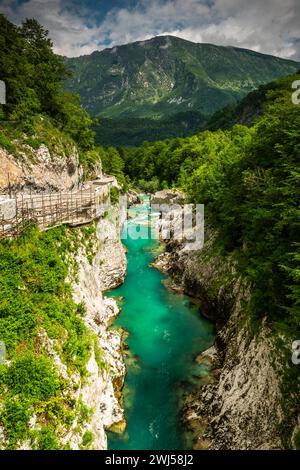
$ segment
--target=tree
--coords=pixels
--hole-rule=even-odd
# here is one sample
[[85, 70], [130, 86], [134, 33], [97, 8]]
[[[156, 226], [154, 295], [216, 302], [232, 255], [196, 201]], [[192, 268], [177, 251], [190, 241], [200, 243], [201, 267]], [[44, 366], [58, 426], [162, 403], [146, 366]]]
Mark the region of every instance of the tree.
[[95, 133], [91, 128], [93, 121], [89, 114], [80, 106], [78, 95], [67, 92], [60, 92], [56, 97], [57, 117], [62, 126], [63, 131], [72, 137], [79, 145], [84, 150], [88, 150], [92, 148], [94, 144], [94, 139]]
[[1, 107], [0, 118], [6, 117], [10, 120], [30, 123], [30, 132], [34, 135], [34, 115], [43, 113], [51, 121], [53, 126], [58, 128], [73, 138], [84, 152], [94, 147], [94, 133], [92, 129], [93, 121], [87, 112], [81, 108], [78, 96], [64, 91], [64, 80], [69, 74], [62, 59], [53, 52], [53, 44], [48, 35], [48, 31], [34, 19], [26, 19], [20, 28], [15, 26], [0, 14], [0, 78], [5, 81], [7, 88], [7, 105], [5, 106], [6, 116], [4, 116]]
[[24, 38], [26, 46], [25, 51], [25, 56], [34, 71], [31, 77], [31, 86], [35, 91], [41, 103], [43, 111], [54, 117], [60, 112], [59, 101], [59, 97], [61, 96], [62, 82], [69, 74], [63, 62], [62, 58], [58, 57], [53, 51], [53, 44], [48, 35], [48, 31], [34, 19], [27, 19], [23, 23], [20, 29], [21, 38]]
[[[16, 108], [23, 99], [24, 102], [24, 97], [30, 94], [35, 104], [38, 98], [36, 94], [31, 85], [32, 81], [31, 76], [33, 73], [33, 69], [27, 60], [24, 52], [26, 48], [26, 42], [19, 32], [19, 29], [5, 18], [1, 13], [0, 16], [0, 47], [1, 51], [0, 58], [0, 76], [6, 85], [6, 94], [7, 96], [5, 109], [8, 117]], [[27, 102], [27, 108], [30, 113], [31, 110], [30, 102]]]

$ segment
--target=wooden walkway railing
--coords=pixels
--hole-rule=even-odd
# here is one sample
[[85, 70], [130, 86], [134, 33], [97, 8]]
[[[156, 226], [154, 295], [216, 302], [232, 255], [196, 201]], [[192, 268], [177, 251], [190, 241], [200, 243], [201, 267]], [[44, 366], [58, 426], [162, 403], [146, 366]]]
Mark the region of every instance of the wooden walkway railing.
[[115, 180], [111, 178], [102, 179], [86, 183], [83, 188], [67, 192], [62, 192], [31, 194], [22, 194], [18, 195], [14, 198], [2, 198], [0, 201], [0, 237], [13, 237], [19, 235], [29, 223], [37, 224], [43, 230], [65, 224], [74, 226], [88, 223], [102, 216], [107, 209], [110, 203], [110, 188]]

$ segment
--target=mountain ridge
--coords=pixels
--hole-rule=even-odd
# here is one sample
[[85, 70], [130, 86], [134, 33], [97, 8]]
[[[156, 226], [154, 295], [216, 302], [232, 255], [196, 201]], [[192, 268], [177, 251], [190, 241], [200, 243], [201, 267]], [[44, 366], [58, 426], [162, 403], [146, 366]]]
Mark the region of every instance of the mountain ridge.
[[[73, 76], [65, 82], [67, 89], [80, 95], [82, 106], [93, 116], [108, 119], [141, 119], [166, 120], [180, 113], [197, 112], [207, 119], [217, 111], [227, 106], [233, 106], [250, 92], [262, 85], [280, 77], [293, 73], [300, 68], [300, 63], [233, 46], [221, 46], [205, 43], [195, 43], [173, 36], [157, 36], [145, 41], [140, 41], [110, 48], [77, 58], [65, 58], [66, 65], [73, 72]], [[143, 122], [139, 128], [143, 129]]]
[[110, 47], [106, 47], [100, 50], [96, 49], [89, 54], [83, 54], [79, 56], [73, 57], [63, 56], [64, 60], [73, 59], [78, 59], [91, 56], [92, 55], [106, 51], [110, 51], [117, 48], [125, 47], [129, 45], [137, 45], [143, 43], [147, 43], [157, 39], [164, 38], [169, 38], [172, 40], [176, 40], [197, 45], [212, 46], [219, 47], [217, 48], [231, 49], [248, 52], [262, 56], [270, 57], [296, 63], [300, 65], [300, 61], [288, 58], [289, 57], [280, 57], [275, 55], [257, 51], [243, 47], [236, 46], [230, 45], [226, 45], [216, 44], [208, 42], [196, 42], [170, 34], [161, 34], [144, 40], [139, 40], [127, 43], [119, 44]]

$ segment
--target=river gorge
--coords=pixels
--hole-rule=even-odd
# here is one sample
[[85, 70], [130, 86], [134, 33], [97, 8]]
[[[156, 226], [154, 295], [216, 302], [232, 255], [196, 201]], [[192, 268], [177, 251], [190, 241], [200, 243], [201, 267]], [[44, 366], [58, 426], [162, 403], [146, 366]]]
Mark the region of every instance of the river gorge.
[[197, 354], [211, 346], [214, 340], [214, 325], [201, 316], [198, 305], [185, 295], [167, 289], [164, 284], [165, 276], [151, 265], [159, 250], [159, 241], [149, 238], [140, 238], [133, 235], [146, 226], [149, 218], [148, 214], [149, 202], [145, 197], [143, 203], [129, 209], [130, 217], [123, 230], [128, 235], [124, 241], [127, 248], [127, 275], [123, 284], [115, 290], [111, 291], [109, 295], [117, 299], [122, 309], [120, 314], [114, 322], [112, 327], [126, 330], [126, 343], [129, 349], [125, 349], [125, 358], [127, 371], [124, 390], [124, 405], [127, 424], [125, 432], [121, 434], [110, 433], [108, 441], [109, 449], [117, 450], [126, 449], [180, 449], [189, 448], [191, 444], [181, 424], [180, 413], [180, 401], [183, 385], [199, 375], [202, 366], [194, 361]]

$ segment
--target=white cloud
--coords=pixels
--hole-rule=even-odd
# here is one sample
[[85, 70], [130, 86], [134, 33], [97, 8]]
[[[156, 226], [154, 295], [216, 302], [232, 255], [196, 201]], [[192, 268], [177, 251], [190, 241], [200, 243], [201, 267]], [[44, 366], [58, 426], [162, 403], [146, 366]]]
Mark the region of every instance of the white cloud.
[[109, 38], [113, 44], [127, 43], [128, 42], [147, 39], [159, 34], [162, 34], [178, 25], [189, 25], [193, 24], [195, 28], [200, 26], [209, 16], [210, 10], [205, 4], [198, 0], [169, 0], [165, 1], [157, 0], [141, 0], [135, 8], [131, 10], [126, 9], [112, 10], [107, 16], [101, 27], [102, 31], [107, 33]]
[[99, 25], [92, 14], [87, 22], [88, 10], [77, 11], [72, 8], [72, 0], [30, 0], [17, 7], [9, 0], [0, 1], [1, 8], [14, 22], [19, 22], [26, 17], [36, 17], [49, 31], [55, 45], [56, 52], [70, 56], [87, 54], [97, 49], [101, 49], [108, 43], [113, 46], [140, 40], [145, 40], [160, 34], [170, 34], [197, 42], [205, 42], [249, 48], [257, 51], [280, 56], [300, 59], [300, 43], [294, 40], [300, 38], [300, 4], [299, 0], [221, 0], [214, 0], [209, 3], [205, 0], [139, 0], [136, 6], [131, 8], [112, 8]]
[[86, 24], [86, 20], [81, 16], [72, 12], [72, 4], [71, 0], [30, 0], [17, 6], [14, 2], [8, 0], [0, 3], [0, 11], [4, 13], [10, 20], [18, 24], [26, 18], [35, 18], [50, 31], [50, 36], [54, 43], [56, 53], [68, 56], [74, 56], [88, 54], [97, 49], [102, 48], [100, 43], [101, 37], [101, 33], [98, 26], [94, 25], [90, 27]]
[[280, 56], [287, 57], [300, 57], [300, 52], [292, 39], [300, 37], [300, 5], [299, 0], [263, 0], [251, 0], [251, 2], [244, 0], [215, 0], [214, 9], [223, 18], [216, 24], [208, 24], [202, 31], [203, 40], [226, 45], [230, 44]]

